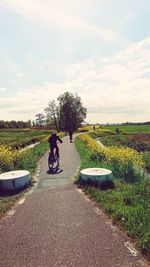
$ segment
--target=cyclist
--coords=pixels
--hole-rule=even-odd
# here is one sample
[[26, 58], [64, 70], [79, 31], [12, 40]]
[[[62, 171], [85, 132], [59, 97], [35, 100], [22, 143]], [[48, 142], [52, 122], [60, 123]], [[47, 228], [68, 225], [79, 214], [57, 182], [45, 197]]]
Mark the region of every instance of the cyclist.
[[[57, 141], [60, 141], [58, 142], [63, 143], [63, 141], [58, 137], [56, 133], [52, 133], [48, 140], [48, 141], [50, 145], [50, 152], [53, 158], [55, 158], [56, 155], [58, 160], [59, 158], [59, 148], [57, 144]], [[54, 155], [54, 151], [55, 149], [55, 153]]]
[[69, 131], [69, 135], [70, 143], [72, 143], [73, 133], [72, 127], [71, 129], [70, 127], [68, 133]]

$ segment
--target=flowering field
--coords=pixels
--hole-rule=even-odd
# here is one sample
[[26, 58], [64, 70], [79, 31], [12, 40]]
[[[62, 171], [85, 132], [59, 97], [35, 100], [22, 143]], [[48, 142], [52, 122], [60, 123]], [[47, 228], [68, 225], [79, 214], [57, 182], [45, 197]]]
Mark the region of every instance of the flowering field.
[[132, 181], [136, 180], [141, 176], [144, 165], [144, 161], [142, 160], [142, 156], [137, 152], [134, 150], [130, 148], [120, 147], [104, 147], [99, 144], [92, 138], [88, 135], [85, 134], [80, 136], [81, 140], [86, 143], [88, 150], [89, 150], [91, 159], [102, 161], [104, 161], [106, 165], [110, 166], [109, 167], [112, 171], [115, 176], [125, 181]]
[[38, 141], [44, 140], [46, 138], [50, 135], [50, 131], [46, 130], [41, 130], [21, 129], [4, 129], [6, 130], [1, 129], [0, 132], [0, 173], [20, 168], [21, 161], [25, 162], [25, 160], [27, 164], [27, 160], [28, 158], [28, 163], [25, 167], [30, 170], [32, 164], [35, 159], [35, 155], [30, 156], [30, 154], [33, 154], [34, 149], [30, 150], [28, 149], [25, 151], [19, 151], [19, 148], [23, 148], [29, 144], [34, 143]]
[[[95, 133], [93, 130], [89, 133], [91, 137], [100, 139], [100, 140], [105, 146], [110, 147], [114, 146], [119, 147], [128, 147], [133, 149], [140, 153], [145, 163], [145, 167], [148, 172], [150, 172], [150, 125], [138, 125], [134, 126], [118, 126], [101, 127], [97, 127]], [[116, 127], [119, 129], [119, 133], [117, 130], [116, 132]]]
[[[30, 171], [31, 175], [32, 175], [36, 167], [37, 162], [42, 155], [48, 150], [48, 142], [46, 141], [39, 144], [34, 147], [35, 148], [23, 150], [18, 151], [13, 149], [12, 148], [5, 145], [0, 145], [0, 172], [10, 171], [11, 170], [24, 169]], [[0, 218], [5, 214], [18, 199], [22, 196], [23, 192], [19, 193], [17, 192], [7, 193], [0, 190]], [[31, 179], [31, 183], [32, 185], [32, 181]]]
[[14, 163], [17, 157], [17, 153], [12, 148], [5, 145], [0, 145], [0, 173], [3, 172], [12, 170], [14, 166]]
[[12, 149], [12, 148], [5, 145], [0, 145], [0, 173], [1, 173], [13, 170], [21, 169], [25, 169], [31, 172], [31, 175], [36, 167], [36, 163], [40, 156], [44, 154], [48, 149], [48, 142], [46, 141], [39, 144], [32, 148], [24, 150], [18, 150]]

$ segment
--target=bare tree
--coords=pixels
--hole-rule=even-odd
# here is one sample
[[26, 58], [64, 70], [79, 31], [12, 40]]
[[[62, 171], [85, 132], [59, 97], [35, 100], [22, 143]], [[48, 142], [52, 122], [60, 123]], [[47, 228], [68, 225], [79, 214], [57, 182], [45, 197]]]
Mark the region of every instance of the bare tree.
[[40, 127], [42, 127], [42, 125], [44, 117], [43, 113], [39, 113], [35, 115], [36, 119], [36, 125]]
[[58, 132], [60, 129], [60, 123], [59, 118], [60, 120], [59, 108], [56, 104], [54, 100], [50, 101], [49, 100], [48, 107], [46, 107], [44, 111], [46, 112], [47, 120]]

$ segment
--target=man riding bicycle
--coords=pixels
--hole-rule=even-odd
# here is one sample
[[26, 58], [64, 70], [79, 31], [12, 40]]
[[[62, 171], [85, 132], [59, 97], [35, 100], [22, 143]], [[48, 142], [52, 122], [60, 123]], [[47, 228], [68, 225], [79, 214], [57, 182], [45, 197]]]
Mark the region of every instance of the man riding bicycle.
[[56, 133], [52, 133], [48, 140], [48, 141], [50, 145], [50, 152], [52, 157], [55, 158], [56, 155], [59, 160], [59, 148], [57, 144], [57, 140], [58, 141], [61, 143], [63, 143], [63, 141], [58, 137]]

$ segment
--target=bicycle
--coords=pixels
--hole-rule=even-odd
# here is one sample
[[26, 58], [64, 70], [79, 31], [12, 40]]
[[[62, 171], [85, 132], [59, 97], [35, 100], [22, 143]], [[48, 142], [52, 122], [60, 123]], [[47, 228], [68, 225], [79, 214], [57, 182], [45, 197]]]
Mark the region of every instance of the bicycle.
[[48, 165], [49, 171], [53, 171], [57, 169], [58, 169], [59, 165], [59, 158], [56, 154], [52, 154], [52, 152], [49, 152], [48, 161]]

